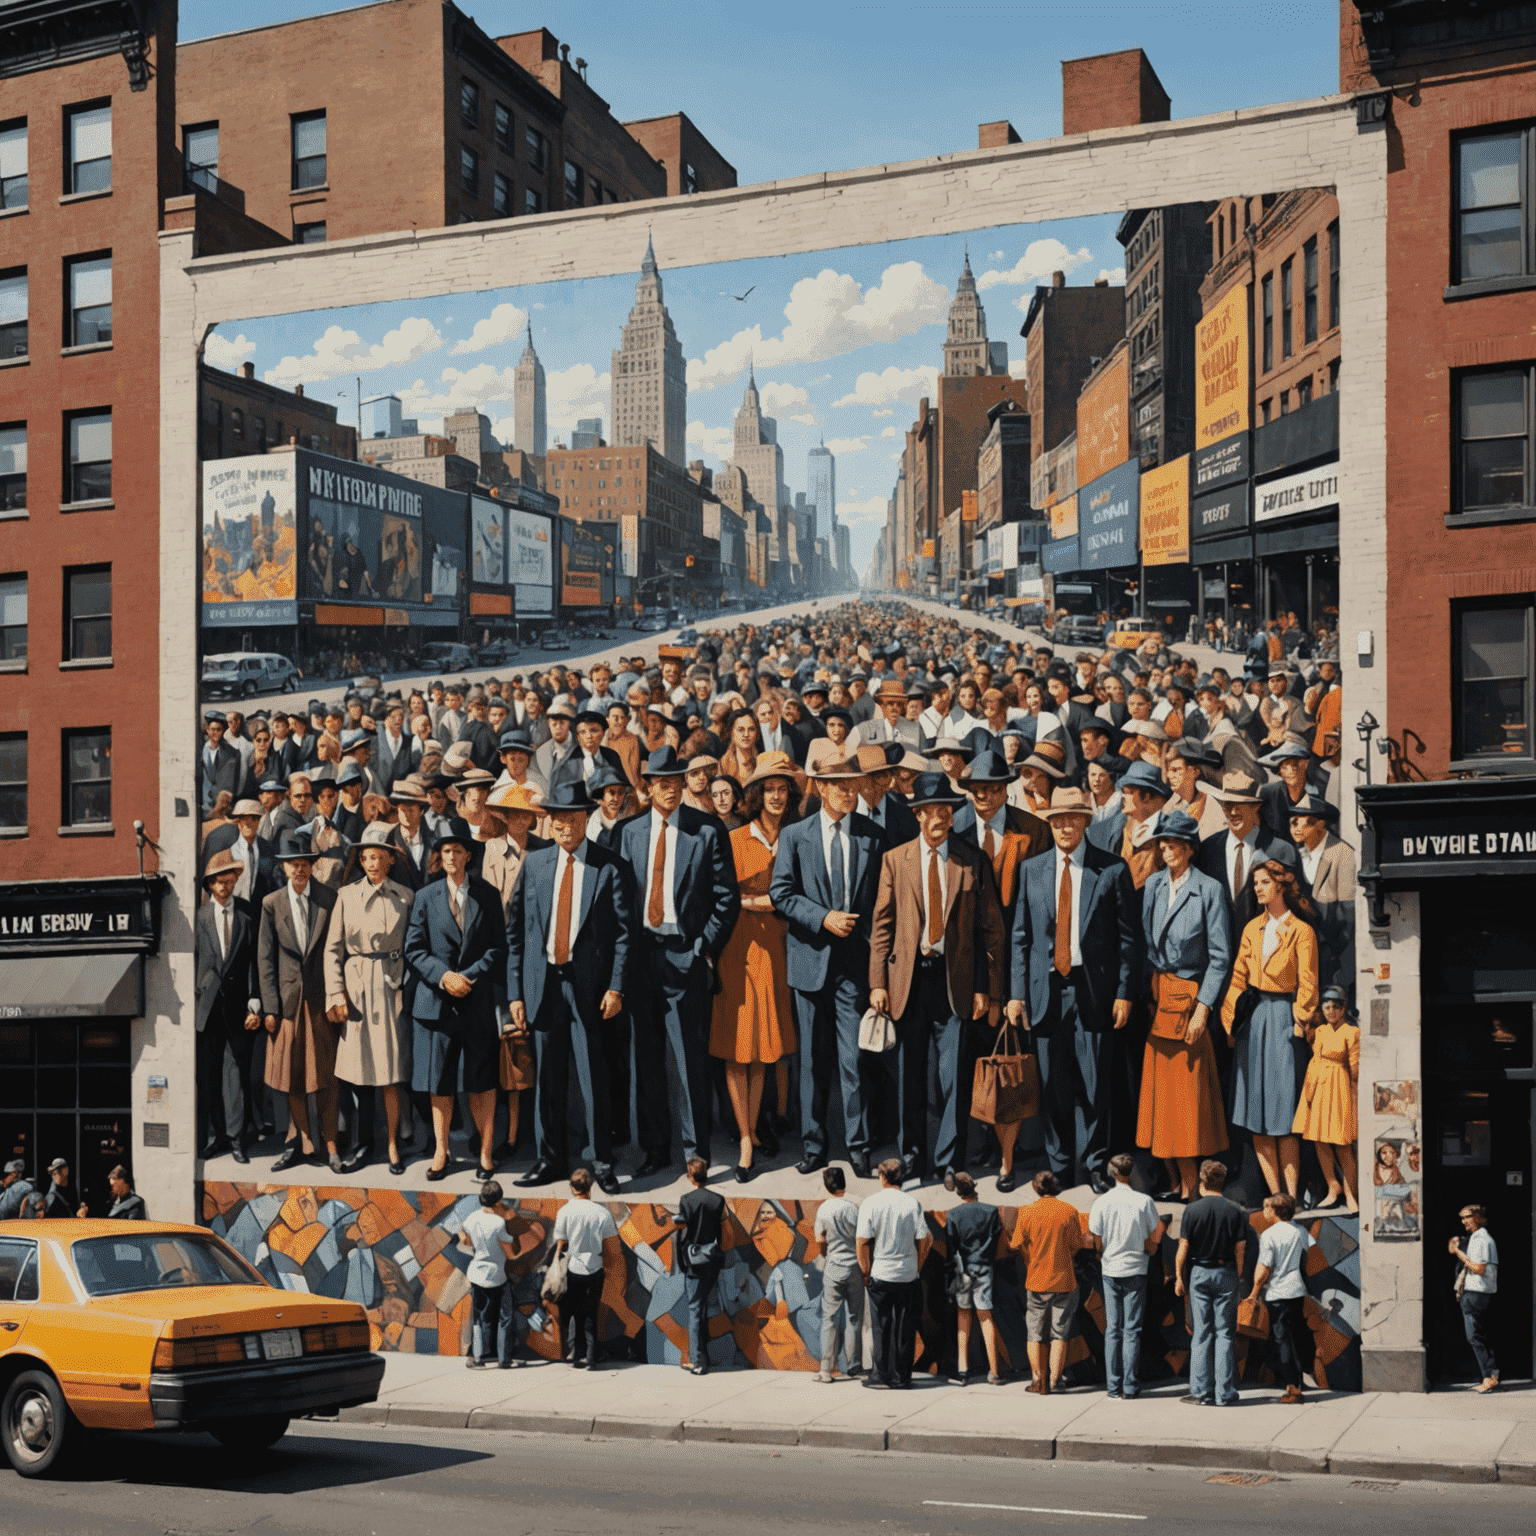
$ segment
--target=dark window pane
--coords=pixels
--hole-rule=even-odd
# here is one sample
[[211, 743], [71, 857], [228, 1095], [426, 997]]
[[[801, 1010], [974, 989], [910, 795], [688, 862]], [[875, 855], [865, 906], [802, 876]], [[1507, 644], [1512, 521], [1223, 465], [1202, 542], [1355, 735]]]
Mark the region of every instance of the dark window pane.
[[1528, 612], [1523, 608], [1501, 608], [1466, 612], [1462, 615], [1462, 676], [1468, 681], [1523, 677], [1527, 663], [1526, 633]]
[[111, 626], [110, 617], [74, 621], [72, 628], [71, 654], [73, 659], [107, 658], [112, 655]]
[[1461, 387], [1462, 417], [1462, 437], [1467, 438], [1482, 438], [1524, 435], [1526, 428], [1525, 405], [1525, 375], [1522, 371], [1472, 375], [1463, 379]]
[[294, 120], [293, 128], [293, 141], [295, 158], [302, 159], [325, 155], [327, 148], [326, 117], [322, 115]]
[[1524, 505], [1526, 444], [1524, 437], [1465, 442], [1463, 446], [1463, 504], [1467, 509], [1509, 505]]
[[130, 1059], [130, 1041], [128, 1028], [121, 1025], [92, 1023], [80, 1030], [78, 1043], [81, 1061], [103, 1063], [127, 1063]]
[[1523, 267], [1520, 209], [1515, 207], [1462, 214], [1461, 275], [1463, 281], [1521, 274]]
[[1525, 717], [1526, 684], [1522, 681], [1465, 683], [1462, 689], [1462, 758], [1529, 756], [1531, 751], [1530, 723]]
[[41, 1108], [71, 1108], [75, 1106], [76, 1074], [74, 1066], [40, 1067], [36, 1074], [37, 1105]]
[[126, 1064], [103, 1066], [82, 1066], [80, 1073], [80, 1106], [84, 1108], [101, 1109], [125, 1108], [131, 1104], [131, 1068]]
[[[36, 1089], [34, 1072], [31, 1065], [0, 1065], [0, 1106], [9, 1109], [28, 1109], [34, 1102]], [[9, 1147], [4, 1150], [9, 1156]]]

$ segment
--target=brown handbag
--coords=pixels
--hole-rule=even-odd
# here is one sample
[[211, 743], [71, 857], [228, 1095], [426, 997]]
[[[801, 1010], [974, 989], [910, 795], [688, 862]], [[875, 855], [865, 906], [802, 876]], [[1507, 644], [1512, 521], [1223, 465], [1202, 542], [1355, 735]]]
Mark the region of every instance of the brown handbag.
[[978, 1058], [974, 1068], [970, 1116], [983, 1123], [993, 1125], [1014, 1125], [1039, 1114], [1040, 1080], [1037, 1056], [1018, 1051], [1013, 1036], [1013, 1026], [1006, 1021], [999, 1029], [991, 1055]]
[[536, 1058], [532, 1041], [529, 1035], [503, 1034], [500, 1038], [499, 1082], [502, 1089], [517, 1091], [536, 1087]]
[[1268, 1309], [1262, 1300], [1251, 1296], [1238, 1301], [1236, 1329], [1238, 1333], [1255, 1338], [1267, 1338], [1270, 1333]]
[[1199, 982], [1193, 979], [1185, 979], [1169, 973], [1154, 973], [1152, 987], [1155, 1009], [1150, 1031], [1151, 1037], [1184, 1041], [1195, 1008], [1198, 1004]]

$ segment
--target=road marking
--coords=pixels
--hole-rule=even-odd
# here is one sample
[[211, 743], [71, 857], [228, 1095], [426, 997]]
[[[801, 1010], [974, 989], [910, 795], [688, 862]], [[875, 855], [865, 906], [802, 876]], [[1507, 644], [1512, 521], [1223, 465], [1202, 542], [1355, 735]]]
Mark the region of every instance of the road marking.
[[924, 1506], [943, 1507], [1041, 1514], [1063, 1515], [1084, 1518], [1099, 1518], [1144, 1521], [1148, 1519], [1148, 1515], [1059, 1508], [1051, 1508], [951, 1501], [924, 1500]]

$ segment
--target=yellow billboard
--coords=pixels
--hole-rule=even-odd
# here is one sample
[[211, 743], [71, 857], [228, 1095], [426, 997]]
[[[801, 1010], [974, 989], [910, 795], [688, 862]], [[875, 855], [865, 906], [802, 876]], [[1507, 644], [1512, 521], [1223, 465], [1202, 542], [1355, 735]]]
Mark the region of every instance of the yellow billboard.
[[1189, 455], [1185, 456], [1140, 475], [1140, 540], [1143, 566], [1186, 564], [1190, 559], [1189, 509]]
[[1048, 514], [1051, 539], [1055, 540], [1075, 537], [1078, 533], [1078, 499], [1075, 494], [1051, 505], [1048, 509]]
[[933, 559], [935, 556], [935, 541], [932, 539], [924, 539], [922, 549], [922, 557], [926, 559]]
[[978, 515], [978, 498], [976, 490], [963, 490], [962, 495], [962, 522], [976, 522]]
[[1077, 485], [1085, 486], [1129, 459], [1129, 380], [1128, 349], [1122, 341], [1079, 396], [1077, 406]]
[[1251, 427], [1250, 397], [1249, 292], [1247, 285], [1237, 285], [1197, 322], [1196, 353], [1196, 448], [1204, 448]]

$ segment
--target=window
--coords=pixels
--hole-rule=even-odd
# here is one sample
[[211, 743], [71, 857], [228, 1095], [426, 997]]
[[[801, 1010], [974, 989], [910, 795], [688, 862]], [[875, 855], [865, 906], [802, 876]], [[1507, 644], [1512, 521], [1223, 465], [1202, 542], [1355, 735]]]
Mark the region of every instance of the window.
[[27, 577], [23, 575], [0, 576], [0, 662], [24, 662], [27, 656]]
[[28, 276], [25, 268], [14, 268], [0, 273], [0, 360], [26, 357], [29, 352], [28, 325]]
[[510, 153], [514, 148], [514, 122], [512, 114], [508, 108], [499, 102], [494, 105], [494, 136], [497, 146]]
[[1337, 328], [1340, 324], [1340, 303], [1339, 284], [1340, 262], [1340, 232], [1338, 220], [1329, 225], [1329, 323], [1331, 328]]
[[0, 209], [20, 208], [28, 205], [28, 130], [25, 120], [0, 126]]
[[1329, 392], [1336, 395], [1339, 391], [1340, 360], [1336, 358], [1329, 363]]
[[183, 128], [184, 154], [184, 165], [187, 182], [214, 193], [218, 190], [217, 174], [219, 151], [219, 128], [217, 123]]
[[110, 498], [112, 493], [112, 419], [110, 410], [73, 415], [67, 418], [69, 451], [69, 476], [66, 492], [69, 502], [76, 503]]
[[1314, 237], [1305, 242], [1303, 249], [1303, 318], [1305, 343], [1315, 342], [1318, 338], [1318, 284], [1319, 280], [1317, 239]]
[[25, 733], [0, 733], [0, 829], [25, 829], [27, 825], [27, 737]]
[[1294, 259], [1289, 257], [1281, 266], [1280, 324], [1282, 360], [1291, 357], [1293, 350], [1292, 324], [1293, 280]]
[[1313, 381], [1310, 377], [1300, 381], [1296, 389], [1298, 409], [1310, 403], [1313, 396]]
[[493, 174], [493, 201], [495, 213], [504, 217], [513, 215], [513, 186], [510, 178], [499, 172]]
[[204, 458], [222, 457], [223, 402], [216, 398], [205, 396], [202, 401], [203, 446], [201, 451]]
[[66, 263], [68, 282], [68, 326], [65, 345], [80, 346], [109, 343], [112, 339], [112, 257], [108, 255], [73, 258]]
[[66, 643], [65, 660], [108, 659], [112, 656], [111, 569], [109, 565], [66, 569], [65, 580], [67, 610], [64, 639]]
[[68, 113], [69, 176], [66, 192], [74, 194], [110, 191], [111, 185], [111, 108], [109, 104], [75, 109]]
[[1460, 380], [1459, 509], [1465, 511], [1532, 505], [1531, 368], [1464, 375]]
[[600, 206], [603, 201], [603, 185], [597, 177], [590, 178], [591, 200], [592, 206]]
[[1527, 187], [1531, 129], [1465, 137], [1456, 145], [1457, 177], [1458, 282], [1524, 275], [1533, 271], [1528, 225], [1530, 207]]
[[566, 207], [581, 207], [584, 199], [585, 181], [584, 173], [581, 167], [568, 160], [564, 164], [564, 179]]
[[27, 443], [25, 424], [0, 425], [0, 512], [24, 510], [27, 504]]
[[291, 122], [292, 154], [292, 187], [297, 190], [327, 185], [327, 134], [326, 115], [324, 111], [292, 117]]
[[478, 85], [465, 77], [461, 82], [461, 116], [466, 124], [477, 127], [479, 122], [480, 100], [480, 93]]
[[479, 176], [479, 157], [475, 151], [465, 146], [461, 146], [461, 164], [460, 173], [462, 190], [472, 196], [478, 196]]
[[1486, 601], [1453, 609], [1455, 672], [1454, 754], [1456, 762], [1509, 763], [1529, 772], [1532, 757], [1533, 663], [1533, 601], [1528, 595], [1517, 600]]
[[685, 195], [698, 192], [698, 178], [696, 168], [691, 164], [685, 162], [683, 166], [682, 183], [682, 191]]
[[264, 451], [267, 445], [266, 421], [264, 417], [254, 416], [251, 419], [251, 439], [259, 451]]
[[543, 210], [543, 194], [535, 189], [525, 189], [525, 214], [540, 214]]
[[542, 134], [532, 126], [528, 126], [525, 131], [525, 139], [528, 162], [533, 168], [541, 172], [547, 170], [548, 162], [548, 153], [547, 142]]
[[111, 734], [109, 729], [65, 731], [63, 756], [65, 780], [63, 801], [64, 825], [73, 827], [110, 825], [111, 819]]
[[232, 407], [230, 414], [232, 438], [237, 441], [244, 441], [244, 413], [242, 409], [237, 407]]
[[293, 241], [294, 245], [302, 245], [326, 242], [327, 225], [325, 221], [304, 223], [295, 223]]
[[1262, 367], [1265, 372], [1271, 371], [1274, 365], [1273, 340], [1273, 274], [1266, 274], [1262, 280]]

